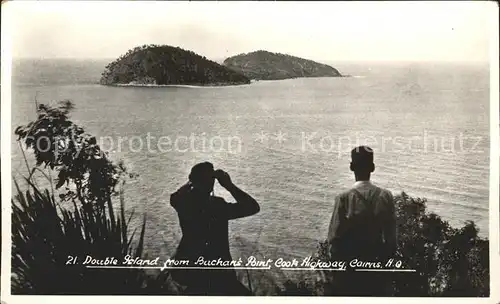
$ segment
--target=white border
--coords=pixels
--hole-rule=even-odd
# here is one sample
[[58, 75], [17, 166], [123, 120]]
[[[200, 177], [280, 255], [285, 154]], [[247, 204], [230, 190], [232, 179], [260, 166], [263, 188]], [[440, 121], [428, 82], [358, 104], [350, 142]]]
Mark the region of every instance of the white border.
[[[1, 85], [1, 159], [2, 213], [2, 231], [1, 300], [7, 304], [20, 303], [66, 303], [70, 300], [74, 303], [87, 303], [91, 301], [97, 303], [113, 302], [121, 304], [143, 302], [151, 303], [182, 302], [196, 300], [218, 304], [222, 301], [261, 302], [278, 302], [287, 303], [291, 300], [295, 302], [315, 301], [319, 303], [343, 303], [355, 301], [359, 303], [421, 303], [424, 298], [357, 298], [349, 297], [345, 298], [315, 297], [254, 297], [248, 298], [236, 297], [197, 297], [175, 296], [115, 296], [111, 298], [107, 296], [14, 296], [10, 295], [11, 218], [10, 201], [12, 184], [11, 179], [11, 101], [11, 39], [13, 32], [11, 16], [7, 13], [7, 9], [11, 7], [11, 2], [3, 2], [1, 13]], [[499, 187], [500, 183], [499, 174], [499, 112], [499, 57], [498, 4], [494, 2], [488, 2], [491, 7], [490, 56], [490, 186], [489, 216], [490, 268], [491, 275], [490, 280], [491, 292], [489, 298], [425, 298], [425, 301], [440, 303], [500, 303], [500, 261], [499, 216], [500, 212], [499, 203]], [[50, 279], [50, 273], [46, 279]]]
[[2, 202], [1, 206], [2, 210], [1, 214], [2, 218], [1, 263], [1, 294], [0, 299], [4, 302], [10, 303], [9, 297], [5, 295], [10, 295], [11, 238], [11, 211], [10, 202], [12, 182], [11, 173], [11, 93], [12, 44], [11, 34], [13, 34], [12, 27], [12, 15], [7, 13], [7, 8], [11, 7], [11, 3], [2, 3], [1, 16], [1, 113], [0, 121], [1, 137], [1, 196]]
[[498, 4], [495, 2], [490, 2], [491, 8], [491, 13], [490, 20], [491, 24], [490, 35], [490, 143], [490, 195], [489, 220], [490, 260], [490, 298], [496, 299], [496, 303], [500, 303], [500, 228], [500, 195], [499, 191], [500, 183], [499, 173], [500, 169], [500, 140], [500, 130], [499, 89], [499, 17]]

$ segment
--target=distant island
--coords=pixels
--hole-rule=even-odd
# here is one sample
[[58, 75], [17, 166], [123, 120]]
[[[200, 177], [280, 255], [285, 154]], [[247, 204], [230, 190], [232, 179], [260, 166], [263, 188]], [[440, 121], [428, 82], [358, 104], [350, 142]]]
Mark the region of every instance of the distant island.
[[104, 85], [198, 85], [202, 86], [233, 85], [247, 84], [251, 82], [247, 77], [238, 72], [210, 60], [193, 52], [176, 47], [165, 45], [153, 45], [140, 46], [128, 51], [128, 52], [106, 66], [104, 71], [101, 76], [100, 83]]
[[285, 54], [271, 52], [262, 50], [249, 53], [241, 54], [228, 58], [223, 62], [226, 67], [240, 73], [253, 80], [277, 80], [304, 77], [342, 77], [339, 71], [331, 66], [306, 59]]

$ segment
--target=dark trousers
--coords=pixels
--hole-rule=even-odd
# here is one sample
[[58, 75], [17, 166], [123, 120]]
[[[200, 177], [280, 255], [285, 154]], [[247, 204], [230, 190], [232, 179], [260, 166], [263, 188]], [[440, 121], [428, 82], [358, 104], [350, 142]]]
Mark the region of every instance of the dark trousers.
[[392, 276], [390, 272], [364, 272], [348, 270], [348, 271], [341, 273], [340, 272], [335, 274], [332, 286], [331, 295], [336, 296], [376, 296], [383, 297], [392, 296]]
[[237, 278], [233, 269], [221, 270], [186, 270], [180, 269], [174, 271], [171, 273], [172, 277], [176, 282], [184, 287], [182, 293], [188, 295], [201, 295], [224, 296], [251, 296], [252, 294]]
[[231, 280], [223, 282], [210, 283], [205, 286], [188, 286], [185, 290], [185, 295], [195, 295], [218, 296], [252, 296], [252, 293], [240, 282], [236, 279]]

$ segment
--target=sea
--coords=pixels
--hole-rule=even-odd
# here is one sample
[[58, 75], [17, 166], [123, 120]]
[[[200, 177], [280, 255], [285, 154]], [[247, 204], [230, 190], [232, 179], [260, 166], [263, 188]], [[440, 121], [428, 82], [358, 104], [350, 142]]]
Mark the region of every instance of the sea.
[[[14, 179], [26, 173], [26, 166], [14, 134], [15, 127], [35, 119], [35, 102], [55, 105], [57, 101], [69, 99], [76, 105], [70, 117], [99, 140], [102, 147], [114, 161], [123, 160], [127, 167], [139, 176], [126, 182], [124, 194], [127, 211], [134, 210], [133, 227], [139, 227], [146, 214], [146, 254], [150, 257], [170, 258], [181, 237], [177, 215], [169, 203], [169, 195], [186, 182], [191, 167], [197, 162], [208, 161], [229, 173], [234, 183], [254, 197], [260, 203], [261, 211], [255, 216], [231, 221], [230, 228], [232, 258], [255, 256], [259, 258], [304, 257], [315, 252], [319, 242], [326, 238], [335, 195], [353, 185], [354, 177], [349, 168], [350, 149], [364, 143], [374, 149], [376, 168], [372, 175], [373, 182], [392, 191], [396, 195], [404, 192], [411, 196], [426, 198], [428, 211], [436, 213], [457, 228], [470, 219], [476, 223], [482, 236], [488, 236], [489, 172], [489, 66], [484, 64], [424, 62], [326, 62], [352, 77], [332, 78], [303, 78], [275, 81], [255, 81], [248, 85], [217, 87], [170, 86], [164, 87], [116, 87], [99, 85], [99, 77], [109, 59], [18, 59], [13, 62], [12, 95], [12, 167]], [[230, 194], [216, 184], [215, 194], [232, 201]]]

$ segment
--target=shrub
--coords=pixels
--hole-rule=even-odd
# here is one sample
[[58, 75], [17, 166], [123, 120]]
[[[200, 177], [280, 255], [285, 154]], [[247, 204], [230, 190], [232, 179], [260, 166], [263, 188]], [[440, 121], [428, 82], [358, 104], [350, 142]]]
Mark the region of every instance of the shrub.
[[[76, 206], [72, 212], [59, 206], [48, 190], [41, 191], [30, 181], [30, 189], [23, 193], [16, 181], [17, 194], [12, 202], [12, 294], [100, 294], [139, 293], [145, 279], [143, 271], [135, 269], [105, 269], [87, 268], [82, 263], [87, 255], [97, 259], [113, 257], [121, 262], [127, 254], [141, 257], [143, 245], [145, 219], [143, 223], [136, 249], [131, 246], [132, 238], [127, 235], [129, 218], [125, 219], [123, 199], [121, 203], [121, 213], [116, 215], [117, 220], [113, 225], [106, 212], [102, 212], [98, 209], [86, 209]], [[114, 209], [107, 212], [114, 214]]]
[[[460, 228], [454, 228], [436, 214], [426, 212], [426, 199], [413, 198], [404, 193], [395, 197], [397, 218], [398, 240], [397, 259], [403, 263], [402, 268], [415, 269], [417, 273], [393, 273], [393, 288], [395, 296], [462, 296], [485, 297], [489, 296], [489, 241], [478, 236], [478, 230], [474, 223], [470, 221]], [[320, 273], [321, 280], [313, 285], [304, 281], [294, 282], [287, 282], [282, 288], [279, 294], [300, 294], [304, 295], [323, 294], [329, 294], [334, 284], [334, 272], [324, 271]], [[315, 258], [323, 261], [332, 259], [329, 251], [330, 245], [326, 242], [320, 242]]]
[[398, 237], [398, 255], [407, 268], [416, 269], [418, 275], [403, 275], [395, 281], [395, 294], [405, 296], [409, 295], [448, 296], [489, 296], [489, 241], [478, 236], [478, 230], [474, 223], [470, 221], [460, 228], [452, 228], [448, 222], [443, 220], [436, 214], [426, 212], [426, 199], [411, 198], [404, 192], [396, 198]]
[[[69, 119], [69, 112], [75, 108], [71, 101], [60, 101], [57, 107], [41, 104], [37, 105], [37, 119], [25, 125], [17, 127], [15, 131], [19, 142], [24, 142], [25, 146], [33, 151], [36, 161], [36, 167], [32, 170], [27, 163], [30, 174], [30, 180], [33, 173], [42, 166], [56, 172], [57, 176], [56, 189], [61, 189], [62, 185], [67, 185], [59, 196], [64, 201], [73, 202], [77, 201], [87, 208], [91, 206], [101, 208], [107, 203], [109, 208], [112, 196], [118, 194], [116, 187], [124, 177], [134, 177], [133, 173], [129, 173], [122, 162], [116, 164], [109, 159], [107, 153], [101, 150], [95, 137], [85, 132], [83, 128]], [[113, 214], [110, 218], [113, 222]]]
[[[134, 239], [136, 229], [130, 234], [129, 224], [133, 214], [126, 218], [123, 195], [120, 195], [120, 211], [115, 214], [112, 202], [112, 197], [122, 192], [115, 190], [119, 182], [123, 185], [125, 180], [121, 179], [127, 172], [123, 164], [114, 164], [98, 146], [94, 137], [68, 119], [68, 115], [73, 106], [70, 102], [62, 102], [59, 107], [52, 107], [41, 104], [37, 108], [38, 119], [16, 129], [16, 133], [35, 154], [36, 166], [33, 170], [25, 159], [30, 174], [25, 179], [29, 189], [23, 192], [15, 180], [17, 193], [12, 200], [12, 281], [11, 288], [13, 294], [154, 294], [170, 292], [168, 285], [164, 284], [166, 278], [165, 273], [155, 276], [149, 276], [141, 269], [116, 269], [88, 268], [82, 264], [87, 255], [97, 259], [116, 258], [119, 266], [127, 254], [136, 257], [142, 257], [146, 219], [145, 216], [140, 228], [138, 241]], [[37, 168], [47, 177], [51, 176], [40, 169], [42, 165], [59, 174], [56, 188], [67, 185], [58, 198], [60, 202], [71, 202], [72, 206], [62, 206], [56, 199], [53, 191], [43, 190], [36, 185], [33, 174]], [[48, 177], [51, 188], [53, 182]]]

